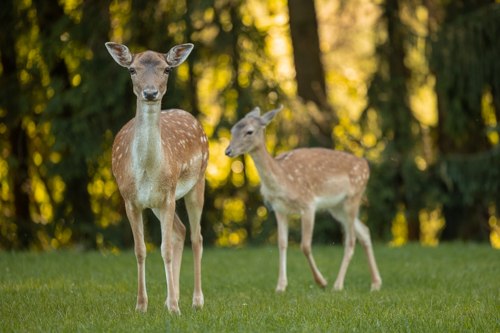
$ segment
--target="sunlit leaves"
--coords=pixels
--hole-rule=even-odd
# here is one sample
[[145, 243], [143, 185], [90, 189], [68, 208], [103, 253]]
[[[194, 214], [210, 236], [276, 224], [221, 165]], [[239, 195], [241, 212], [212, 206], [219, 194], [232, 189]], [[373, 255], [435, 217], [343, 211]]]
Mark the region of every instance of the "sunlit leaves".
[[[210, 158], [207, 170], [206, 226], [215, 233], [215, 244], [222, 246], [239, 246], [254, 239], [275, 241], [267, 223], [273, 220], [258, 194], [259, 175], [252, 160], [247, 156], [232, 159], [225, 156], [224, 151], [229, 143], [231, 126], [255, 105], [267, 110], [282, 102], [286, 108], [266, 132], [266, 145], [273, 155], [301, 146], [323, 145], [314, 139], [326, 111], [311, 103], [303, 103], [296, 96], [297, 88], [286, 0], [212, 1], [101, 1], [60, 0], [47, 8], [42, 1], [11, 1], [16, 18], [11, 47], [15, 50], [14, 67], [6, 68], [0, 63], [0, 77], [11, 71], [21, 87], [11, 98], [19, 96], [12, 111], [5, 109], [3, 97], [0, 112], [0, 187], [1, 213], [9, 221], [0, 223], [0, 235], [14, 244], [17, 236], [11, 175], [18, 165], [10, 139], [14, 125], [19, 124], [29, 140], [26, 149], [29, 177], [22, 188], [29, 197], [29, 214], [37, 227], [33, 241], [40, 249], [67, 246], [80, 237], [75, 227], [80, 216], [74, 216], [76, 202], [69, 203], [75, 190], [70, 181], [82, 179], [81, 197], [89, 196], [89, 209], [93, 222], [85, 226], [98, 248], [114, 247], [107, 231], [125, 220], [121, 200], [111, 173], [109, 152], [114, 133], [133, 116], [135, 104], [127, 73], [119, 71], [108, 57], [102, 44], [109, 40], [129, 45], [137, 53], [148, 48], [164, 52], [175, 43], [194, 42], [195, 50], [186, 63], [179, 67], [171, 77], [165, 103], [170, 107], [180, 107], [195, 111], [209, 138]], [[387, 2], [366, 0], [340, 1], [316, 0], [320, 43], [327, 87], [325, 102], [333, 107], [338, 122], [324, 130], [336, 148], [367, 158], [371, 162], [372, 176], [366, 207], [373, 210], [368, 221], [380, 235], [392, 225], [395, 244], [403, 244], [408, 233], [408, 207], [396, 206], [403, 196], [395, 190], [395, 182], [405, 179], [404, 194], [419, 204], [416, 210], [422, 243], [434, 245], [443, 224], [442, 207], [426, 207], [428, 201], [432, 204], [442, 181], [466, 193], [462, 197], [464, 201], [495, 191], [497, 154], [478, 155], [475, 161], [454, 157], [445, 160], [450, 165], [436, 173], [436, 164], [440, 157], [436, 147], [444, 140], [436, 138], [436, 130], [443, 128], [457, 146], [478, 133], [486, 144], [493, 147], [499, 144], [498, 112], [495, 108], [495, 91], [491, 82], [485, 87], [480, 79], [496, 75], [481, 66], [496, 63], [498, 52], [470, 56], [495, 39], [495, 10], [473, 13], [470, 19], [457, 20], [439, 34], [439, 21], [420, 2], [402, 1], [398, 14], [405, 29], [403, 63], [411, 73], [404, 81], [391, 76], [390, 65], [381, 58], [390, 55], [393, 49], [380, 48], [389, 37], [385, 24], [376, 25]], [[440, 124], [437, 92], [450, 94], [454, 101], [441, 108], [455, 112]], [[488, 212], [492, 243], [498, 238], [498, 214]], [[394, 154], [394, 146], [401, 128], [409, 141], [405, 146]], [[372, 85], [379, 99], [375, 104], [367, 89], [375, 75]], [[409, 111], [400, 123], [401, 106], [407, 102]], [[393, 89], [407, 88], [407, 96], [403, 100]], [[472, 124], [479, 124], [480, 130], [464, 131]], [[434, 46], [431, 56], [432, 72], [429, 66], [429, 45]], [[398, 176], [393, 169], [398, 162], [402, 166]], [[462, 45], [470, 45], [471, 52], [462, 50]], [[9, 49], [2, 46], [2, 59]], [[482, 31], [485, 38], [478, 38], [477, 31]], [[473, 139], [470, 151], [478, 144]], [[5, 83], [5, 92], [13, 87]]]
[[226, 183], [231, 169], [231, 160], [225, 156], [224, 152], [227, 147], [229, 143], [228, 138], [222, 138], [219, 140], [209, 140], [210, 154], [209, 159], [209, 163], [207, 168], [206, 177], [208, 184], [211, 188], [216, 189], [220, 187]]

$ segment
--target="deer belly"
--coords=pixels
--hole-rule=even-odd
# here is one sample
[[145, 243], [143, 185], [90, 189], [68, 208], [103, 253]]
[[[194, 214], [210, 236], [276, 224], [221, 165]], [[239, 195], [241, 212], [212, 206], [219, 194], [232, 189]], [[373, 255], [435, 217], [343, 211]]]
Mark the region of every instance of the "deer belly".
[[333, 208], [334, 207], [341, 203], [346, 197], [346, 193], [340, 193], [336, 195], [324, 196], [315, 198], [315, 202], [316, 208], [320, 210]]
[[180, 179], [177, 185], [175, 193], [176, 200], [181, 198], [185, 196], [193, 187], [196, 184], [197, 180], [195, 177], [191, 177], [185, 180]]
[[152, 181], [143, 181], [140, 186], [137, 187], [137, 201], [140, 206], [150, 208], [160, 207], [165, 204], [166, 198], [166, 193], [165, 189], [161, 188], [158, 182]]

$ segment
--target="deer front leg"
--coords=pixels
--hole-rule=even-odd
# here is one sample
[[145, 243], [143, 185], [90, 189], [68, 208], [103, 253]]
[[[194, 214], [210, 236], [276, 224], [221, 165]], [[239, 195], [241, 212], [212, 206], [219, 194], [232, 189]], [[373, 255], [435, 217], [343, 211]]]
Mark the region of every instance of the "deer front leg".
[[285, 292], [287, 285], [287, 257], [288, 235], [288, 221], [286, 215], [276, 212], [275, 215], [277, 220], [278, 236], [279, 260], [279, 274], [276, 292]]
[[[180, 284], [179, 284], [181, 264], [186, 232], [186, 228], [176, 213], [174, 216], [174, 224], [173, 229], [174, 233], [173, 256], [173, 263], [174, 279], [176, 288], [175, 295], [178, 300], [180, 295], [179, 288]], [[160, 215], [158, 209], [152, 209], [159, 221], [160, 219]]]
[[138, 282], [138, 291], [137, 296], [136, 311], [141, 312], [147, 312], [148, 300], [146, 288], [145, 273], [146, 248], [144, 240], [144, 234], [142, 210], [136, 207], [131, 202], [126, 202], [125, 206], [128, 219], [133, 233], [135, 254], [137, 262]]
[[164, 262], [167, 286], [167, 298], [165, 304], [170, 313], [180, 314], [180, 310], [178, 304], [178, 296], [176, 293], [177, 287], [175, 281], [175, 277], [173, 264], [174, 260], [174, 246], [175, 240], [174, 227], [175, 205], [175, 193], [167, 194], [166, 205], [160, 209], [160, 219], [162, 235], [161, 253]]
[[308, 261], [310, 267], [315, 281], [322, 288], [326, 287], [327, 282], [317, 267], [314, 259], [312, 253], [312, 241], [314, 225], [314, 210], [309, 210], [304, 212], [302, 216], [302, 233], [301, 248]]
[[201, 262], [203, 250], [203, 239], [201, 233], [201, 218], [204, 202], [204, 196], [205, 180], [203, 176], [195, 186], [185, 197], [186, 207], [188, 214], [191, 232], [191, 239], [194, 261], [194, 287], [192, 304], [193, 308], [202, 308], [204, 304], [204, 298], [202, 290], [201, 275]]

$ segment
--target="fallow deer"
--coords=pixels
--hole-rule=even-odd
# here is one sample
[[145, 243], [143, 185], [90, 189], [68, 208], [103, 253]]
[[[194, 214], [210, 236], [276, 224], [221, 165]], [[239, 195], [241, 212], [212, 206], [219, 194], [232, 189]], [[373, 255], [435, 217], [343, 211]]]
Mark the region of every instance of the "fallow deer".
[[326, 287], [327, 282], [318, 269], [314, 260], [311, 247], [315, 214], [316, 210], [326, 210], [343, 225], [344, 233], [344, 254], [338, 275], [334, 285], [334, 290], [342, 290], [347, 269], [354, 252], [356, 237], [360, 241], [366, 253], [371, 273], [371, 290], [379, 290], [382, 282], [375, 260], [369, 230], [358, 218], [359, 207], [369, 178], [369, 167], [366, 160], [344, 152], [321, 148], [301, 148], [286, 152], [274, 158], [267, 152], [264, 134], [265, 128], [281, 109], [281, 107], [260, 116], [260, 109], [256, 108], [233, 126], [231, 130], [231, 141], [226, 150], [226, 156], [233, 157], [248, 153], [254, 161], [261, 180], [261, 192], [265, 200], [271, 205], [277, 219], [279, 256], [279, 275], [276, 291], [284, 292], [288, 283], [286, 269], [286, 253], [288, 245], [288, 215], [293, 214], [301, 214], [301, 248], [307, 259], [315, 281], [322, 287]]
[[205, 173], [208, 157], [208, 142], [202, 126], [190, 113], [179, 109], [161, 110], [161, 101], [167, 89], [167, 81], [171, 70], [185, 61], [193, 48], [193, 44], [183, 44], [175, 46], [165, 54], [150, 51], [134, 54], [124, 45], [108, 42], [106, 46], [113, 59], [130, 72], [134, 92], [137, 97], [137, 105], [135, 117], [122, 127], [115, 139], [112, 150], [112, 170], [125, 204], [126, 211], [133, 234], [138, 271], [138, 290], [136, 310], [142, 312], [147, 311], [148, 299], [146, 290], [145, 273], [146, 248], [144, 239], [143, 210], [150, 207], [161, 223], [161, 253], [166, 271], [167, 295], [165, 305], [171, 313], [180, 314], [178, 302], [179, 298], [179, 276], [186, 229], [175, 212], [176, 200], [184, 197], [189, 219], [194, 260], [194, 282], [193, 307], [200, 308], [205, 304], [201, 286], [201, 272], [202, 240], [200, 222], [204, 201]]

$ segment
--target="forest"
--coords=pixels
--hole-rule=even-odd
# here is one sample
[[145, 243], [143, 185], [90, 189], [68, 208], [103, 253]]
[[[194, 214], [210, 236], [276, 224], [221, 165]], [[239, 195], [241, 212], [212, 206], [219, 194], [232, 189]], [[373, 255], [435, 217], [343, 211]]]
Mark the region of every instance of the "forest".
[[[201, 123], [209, 139], [209, 159], [202, 225], [203, 242], [208, 246], [232, 247], [276, 243], [276, 221], [259, 194], [259, 176], [249, 156], [232, 159], [224, 155], [232, 125], [257, 105], [265, 112], [282, 103], [284, 109], [267, 130], [267, 147], [273, 155], [298, 147], [326, 147], [348, 152], [369, 160], [371, 174], [360, 216], [370, 228], [374, 240], [396, 246], [416, 241], [427, 247], [454, 240], [486, 242], [500, 249], [500, 1], [496, 0], [213, 0], [104, 1], [92, 0], [4, 0], [1, 7], [0, 61], [0, 250], [42, 250], [76, 248], [115, 252], [134, 244], [122, 200], [111, 172], [111, 145], [118, 130], [134, 115], [136, 104], [129, 73], [116, 65], [103, 44], [108, 41], [125, 44], [135, 53], [149, 49], [165, 53], [176, 44], [191, 42], [195, 48], [185, 63], [172, 72], [162, 108], [182, 108], [193, 114]], [[341, 242], [342, 232], [327, 213], [317, 215], [314, 237], [316, 243]], [[160, 225], [151, 212], [146, 212], [148, 248], [160, 246]], [[299, 220], [290, 226], [291, 242], [300, 242]], [[181, 200], [177, 205], [182, 221], [188, 220]]]

